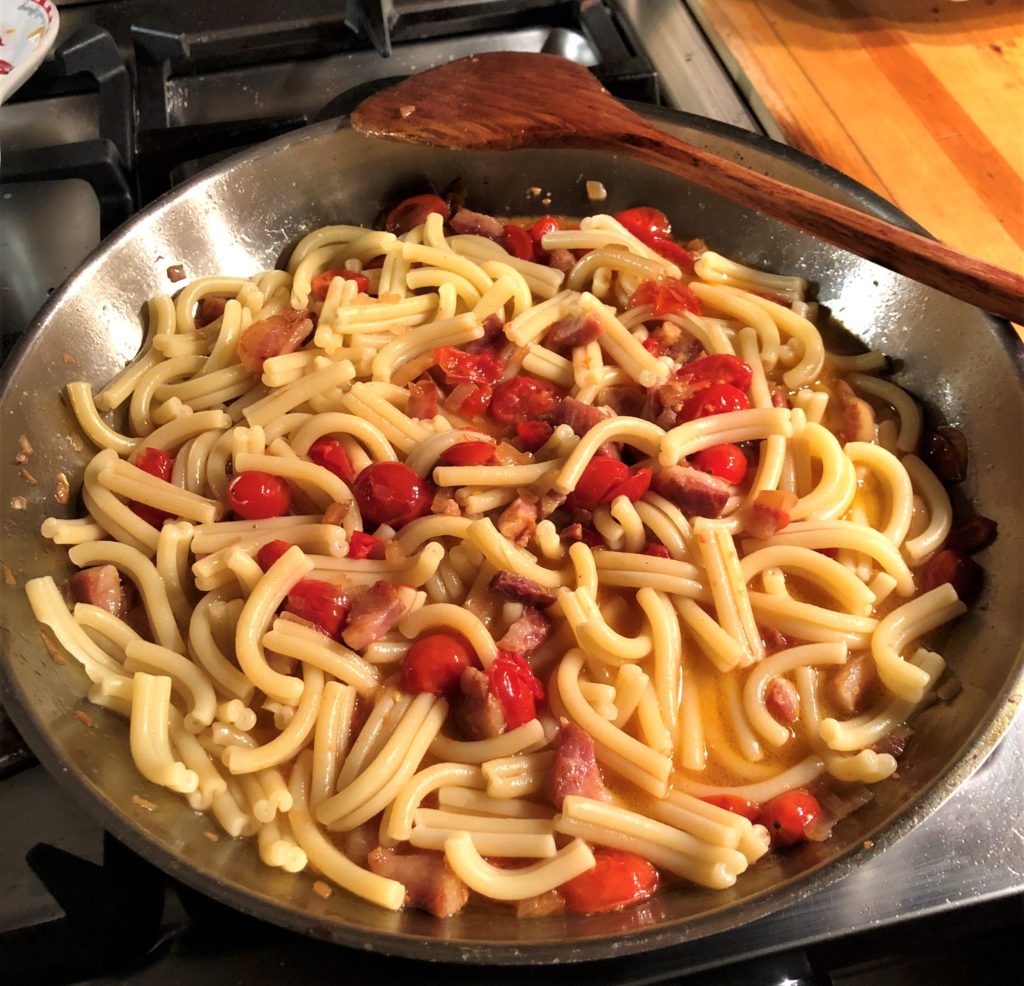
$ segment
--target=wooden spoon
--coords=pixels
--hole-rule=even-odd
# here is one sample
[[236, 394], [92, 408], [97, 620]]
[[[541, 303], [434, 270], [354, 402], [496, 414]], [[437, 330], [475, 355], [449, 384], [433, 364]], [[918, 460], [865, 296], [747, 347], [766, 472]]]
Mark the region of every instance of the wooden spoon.
[[416, 75], [361, 102], [350, 118], [358, 131], [384, 139], [470, 150], [504, 150], [544, 146], [592, 148], [617, 153], [648, 163], [978, 307], [1017, 322], [1024, 322], [1024, 276], [969, 256], [950, 247], [708, 153], [658, 129], [614, 99], [585, 68], [556, 55], [496, 52], [469, 56]]

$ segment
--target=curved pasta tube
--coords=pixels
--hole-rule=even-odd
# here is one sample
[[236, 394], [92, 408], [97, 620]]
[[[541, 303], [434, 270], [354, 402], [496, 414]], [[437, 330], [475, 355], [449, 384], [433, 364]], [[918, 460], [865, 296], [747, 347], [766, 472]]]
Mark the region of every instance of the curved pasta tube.
[[855, 470], [834, 435], [821, 425], [807, 423], [801, 432], [801, 441], [806, 444], [807, 452], [821, 462], [821, 479], [815, 488], [800, 498], [789, 513], [792, 519], [797, 520], [812, 516], [819, 520], [829, 520], [839, 517], [845, 512], [856, 495], [857, 489]]
[[676, 464], [681, 459], [710, 446], [724, 443], [735, 444], [746, 441], [761, 440], [774, 435], [784, 438], [792, 438], [793, 430], [790, 411], [783, 408], [754, 408], [749, 410], [735, 411], [689, 421], [675, 427], [663, 435], [658, 453], [659, 463], [663, 466]]
[[127, 455], [136, 447], [137, 440], [115, 431], [101, 418], [93, 398], [91, 385], [86, 382], [72, 382], [67, 385], [67, 392], [72, 408], [80, 427], [90, 440], [100, 449], [110, 449], [121, 455]]
[[758, 575], [770, 569], [778, 569], [803, 575], [813, 581], [814, 585], [832, 595], [844, 610], [854, 615], [866, 616], [870, 614], [875, 600], [875, 593], [845, 566], [814, 549], [790, 545], [777, 545], [752, 552], [741, 559], [740, 565], [744, 581], [749, 584]]
[[185, 728], [194, 735], [213, 722], [217, 704], [216, 695], [212, 686], [200, 669], [189, 659], [164, 647], [140, 639], [128, 641], [125, 651], [125, 670], [129, 672], [144, 671], [151, 674], [165, 675], [171, 679], [173, 688], [186, 699], [189, 708], [184, 718]]
[[154, 783], [183, 794], [190, 794], [197, 790], [199, 780], [198, 775], [183, 763], [174, 759], [170, 744], [169, 732], [171, 680], [168, 676], [137, 672], [133, 678], [133, 684], [130, 723], [130, 748], [133, 760], [142, 775]]
[[928, 507], [928, 524], [924, 530], [904, 542], [904, 550], [912, 563], [917, 564], [939, 549], [945, 541], [952, 526], [952, 509], [948, 494], [942, 484], [926, 465], [916, 455], [906, 455], [901, 462], [912, 484], [920, 493]]
[[891, 405], [896, 411], [900, 421], [899, 431], [896, 444], [900, 452], [911, 452], [916, 448], [920, 439], [922, 424], [922, 416], [920, 406], [907, 392], [893, 383], [859, 373], [852, 373], [847, 379], [856, 390], [874, 397]]
[[912, 477], [906, 461], [901, 462], [896, 456], [877, 445], [860, 442], [849, 442], [843, 448], [850, 461], [864, 464], [883, 482], [887, 493], [888, 514], [887, 522], [880, 532], [898, 547], [903, 544], [911, 523], [913, 512], [913, 494]]
[[464, 788], [483, 790], [486, 784], [482, 771], [478, 766], [464, 763], [443, 762], [426, 768], [410, 778], [400, 790], [385, 813], [381, 831], [395, 841], [407, 841], [412, 831], [414, 814], [428, 794], [440, 788]]
[[435, 603], [421, 608], [404, 616], [399, 624], [399, 631], [409, 639], [416, 638], [426, 630], [437, 627], [444, 627], [461, 634], [470, 643], [484, 667], [488, 668], [498, 656], [497, 646], [490, 632], [476, 616], [459, 606], [446, 603]]

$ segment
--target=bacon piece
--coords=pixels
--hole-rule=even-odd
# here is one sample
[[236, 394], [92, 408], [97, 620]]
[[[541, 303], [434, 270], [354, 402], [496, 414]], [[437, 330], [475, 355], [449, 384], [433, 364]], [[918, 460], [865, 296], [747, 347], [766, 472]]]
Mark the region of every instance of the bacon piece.
[[698, 516], [712, 518], [719, 517], [727, 502], [730, 494], [729, 484], [723, 479], [686, 466], [674, 465], [660, 470], [653, 478], [652, 485], [655, 491], [676, 504], [687, 517]]
[[751, 536], [761, 539], [767, 539], [772, 537], [789, 524], [791, 511], [797, 502], [796, 495], [787, 491], [765, 490], [758, 493], [751, 505], [746, 522], [746, 529]]
[[475, 741], [495, 738], [505, 732], [506, 724], [504, 712], [500, 701], [491, 691], [487, 675], [476, 668], [468, 667], [463, 669], [459, 681], [460, 694], [453, 708], [453, 720], [458, 731], [468, 740]]
[[540, 518], [546, 518], [561, 506], [567, 500], [567, 495], [558, 493], [553, 491], [548, 491], [541, 496], [538, 502], [538, 509]]
[[795, 685], [785, 677], [775, 676], [768, 684], [765, 694], [765, 708], [779, 723], [790, 724], [796, 721], [799, 716], [800, 701], [798, 692]]
[[450, 220], [450, 224], [457, 233], [471, 235], [479, 235], [495, 241], [501, 240], [504, 235], [504, 226], [500, 221], [488, 215], [461, 208]]
[[461, 509], [450, 490], [443, 488], [436, 491], [431, 506], [431, 513], [446, 516], [461, 516]]
[[606, 544], [600, 534], [592, 528], [584, 526], [581, 522], [575, 522], [564, 528], [560, 533], [560, 541], [567, 543], [583, 542], [592, 548], [605, 548]]
[[622, 460], [620, 443], [612, 441], [601, 443], [594, 456], [598, 456], [618, 460]]
[[524, 657], [528, 656], [547, 639], [551, 632], [552, 626], [551, 621], [539, 610], [531, 606], [526, 606], [522, 615], [511, 624], [505, 634], [497, 643], [498, 649], [518, 654]]
[[610, 408], [600, 407], [583, 403], [571, 397], [566, 397], [559, 405], [555, 413], [554, 420], [556, 424], [566, 424], [571, 427], [575, 434], [581, 437], [588, 431], [597, 424], [614, 415]]
[[875, 416], [873, 408], [865, 401], [857, 397], [851, 387], [844, 380], [837, 380], [834, 387], [834, 393], [839, 403], [840, 413], [840, 429], [845, 442], [873, 442], [875, 435]]
[[857, 715], [866, 710], [876, 678], [875, 662], [871, 655], [863, 654], [850, 660], [836, 671], [829, 681], [828, 690], [831, 699], [840, 710], [848, 715]]
[[237, 350], [239, 360], [250, 374], [262, 374], [263, 361], [268, 358], [297, 351], [313, 330], [313, 323], [310, 311], [287, 308], [280, 313], [254, 323], [244, 330], [239, 339]]
[[547, 795], [556, 808], [561, 809], [565, 796], [576, 795], [604, 801], [609, 800], [597, 761], [593, 740], [590, 735], [576, 724], [563, 720], [559, 734], [559, 743], [547, 782]]
[[767, 651], [770, 653], [790, 647], [790, 640], [775, 627], [770, 626], [768, 627], [760, 627], [761, 637]]
[[500, 533], [509, 540], [522, 547], [529, 543], [536, 529], [538, 514], [536, 505], [528, 502], [521, 497], [513, 501], [498, 518], [497, 527]]
[[913, 734], [913, 729], [904, 724], [896, 726], [888, 735], [870, 747], [875, 752], [881, 754], [887, 753], [897, 759], [902, 755], [910, 738]]
[[943, 426], [925, 436], [924, 445], [924, 457], [930, 466], [944, 483], [960, 483], [966, 478], [968, 461], [968, 448], [966, 437], [958, 428]]
[[589, 314], [575, 313], [566, 316], [558, 320], [551, 325], [544, 336], [544, 343], [547, 347], [556, 351], [586, 345], [596, 340], [602, 331], [602, 327], [595, 317]]
[[576, 257], [568, 250], [560, 248], [549, 251], [547, 265], [568, 275], [576, 264]]
[[346, 627], [342, 634], [342, 638], [349, 647], [358, 651], [379, 639], [395, 625], [404, 613], [405, 606], [395, 586], [381, 579], [367, 589], [357, 598], [350, 611]]
[[409, 391], [410, 395], [406, 410], [407, 415], [413, 418], [433, 418], [438, 412], [438, 386], [433, 380], [426, 378], [419, 381], [414, 381], [409, 384]]
[[785, 387], [777, 384], [772, 386], [770, 395], [772, 406], [779, 408], [790, 408], [791, 406], [788, 392]]
[[641, 416], [645, 395], [643, 390], [634, 386], [617, 385], [603, 388], [598, 395], [600, 405], [608, 408], [616, 415]]
[[545, 589], [537, 583], [527, 577], [510, 572], [503, 571], [496, 574], [489, 584], [490, 590], [511, 601], [539, 608], [545, 608], [553, 604], [556, 600], [555, 594]]
[[447, 917], [457, 914], [465, 905], [469, 896], [469, 889], [449, 868], [442, 854], [416, 851], [400, 855], [390, 848], [378, 847], [367, 856], [368, 867], [373, 873], [401, 882], [406, 888], [405, 903], [425, 910], [439, 917]]
[[950, 549], [969, 554], [979, 551], [993, 543], [997, 535], [997, 523], [993, 520], [979, 515], [971, 518], [952, 530], [948, 536], [944, 548]]
[[560, 913], [565, 910], [565, 900], [557, 890], [551, 890], [542, 894], [521, 900], [516, 902], [516, 919], [525, 919], [538, 918]]
[[195, 328], [200, 329], [211, 323], [223, 315], [228, 299], [224, 297], [214, 296], [208, 296], [199, 301], [194, 318]]
[[72, 595], [76, 601], [96, 606], [118, 617], [123, 616], [126, 610], [126, 601], [118, 570], [115, 566], [109, 564], [87, 568], [75, 573], [71, 578], [69, 584]]
[[479, 339], [468, 342], [463, 347], [466, 352], [472, 355], [478, 355], [485, 351], [495, 351], [500, 349], [506, 341], [504, 335], [504, 324], [500, 316], [495, 313], [486, 317], [481, 324], [485, 335]]

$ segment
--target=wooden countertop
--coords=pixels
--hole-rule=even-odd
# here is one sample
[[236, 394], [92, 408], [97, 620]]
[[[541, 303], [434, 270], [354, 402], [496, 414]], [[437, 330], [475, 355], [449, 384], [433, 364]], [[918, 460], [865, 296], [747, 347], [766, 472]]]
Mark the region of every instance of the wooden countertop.
[[848, 174], [886, 197], [943, 241], [989, 261], [1024, 273], [1024, 3], [1016, 0], [686, 0], [772, 135]]

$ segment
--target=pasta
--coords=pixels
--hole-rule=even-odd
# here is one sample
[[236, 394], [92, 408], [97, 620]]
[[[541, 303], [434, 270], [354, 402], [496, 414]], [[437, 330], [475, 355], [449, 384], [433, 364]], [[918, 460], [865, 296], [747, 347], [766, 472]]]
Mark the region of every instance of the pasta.
[[[69, 549], [72, 607], [50, 577], [27, 584], [33, 613], [86, 671], [91, 701], [128, 720], [128, 750], [143, 779], [179, 794], [236, 838], [251, 837], [262, 861], [290, 873], [313, 872], [386, 909], [419, 905], [442, 917], [459, 911], [471, 890], [497, 901], [592, 910], [642, 899], [661, 876], [724, 890], [773, 846], [827, 836], [833, 821], [814, 793], [843, 797], [847, 784], [881, 782], [895, 771], [906, 724], [945, 670], [929, 633], [963, 613], [965, 557], [943, 550], [954, 524], [948, 494], [917, 450], [924, 425], [916, 401], [894, 383], [873, 376], [885, 358], [830, 355], [804, 301], [806, 280], [753, 270], [697, 245], [696, 257], [645, 224], [656, 209], [510, 227], [427, 196], [402, 204], [388, 233], [341, 224], [312, 231], [295, 247], [286, 271], [197, 278], [176, 296], [152, 299], [146, 352], [96, 395], [89, 381], [69, 384], [69, 403], [96, 452], [82, 476], [82, 518], [47, 518], [41, 534]], [[615, 852], [637, 866], [634, 893], [616, 898], [603, 864]], [[795, 833], [791, 798], [807, 808]]]

